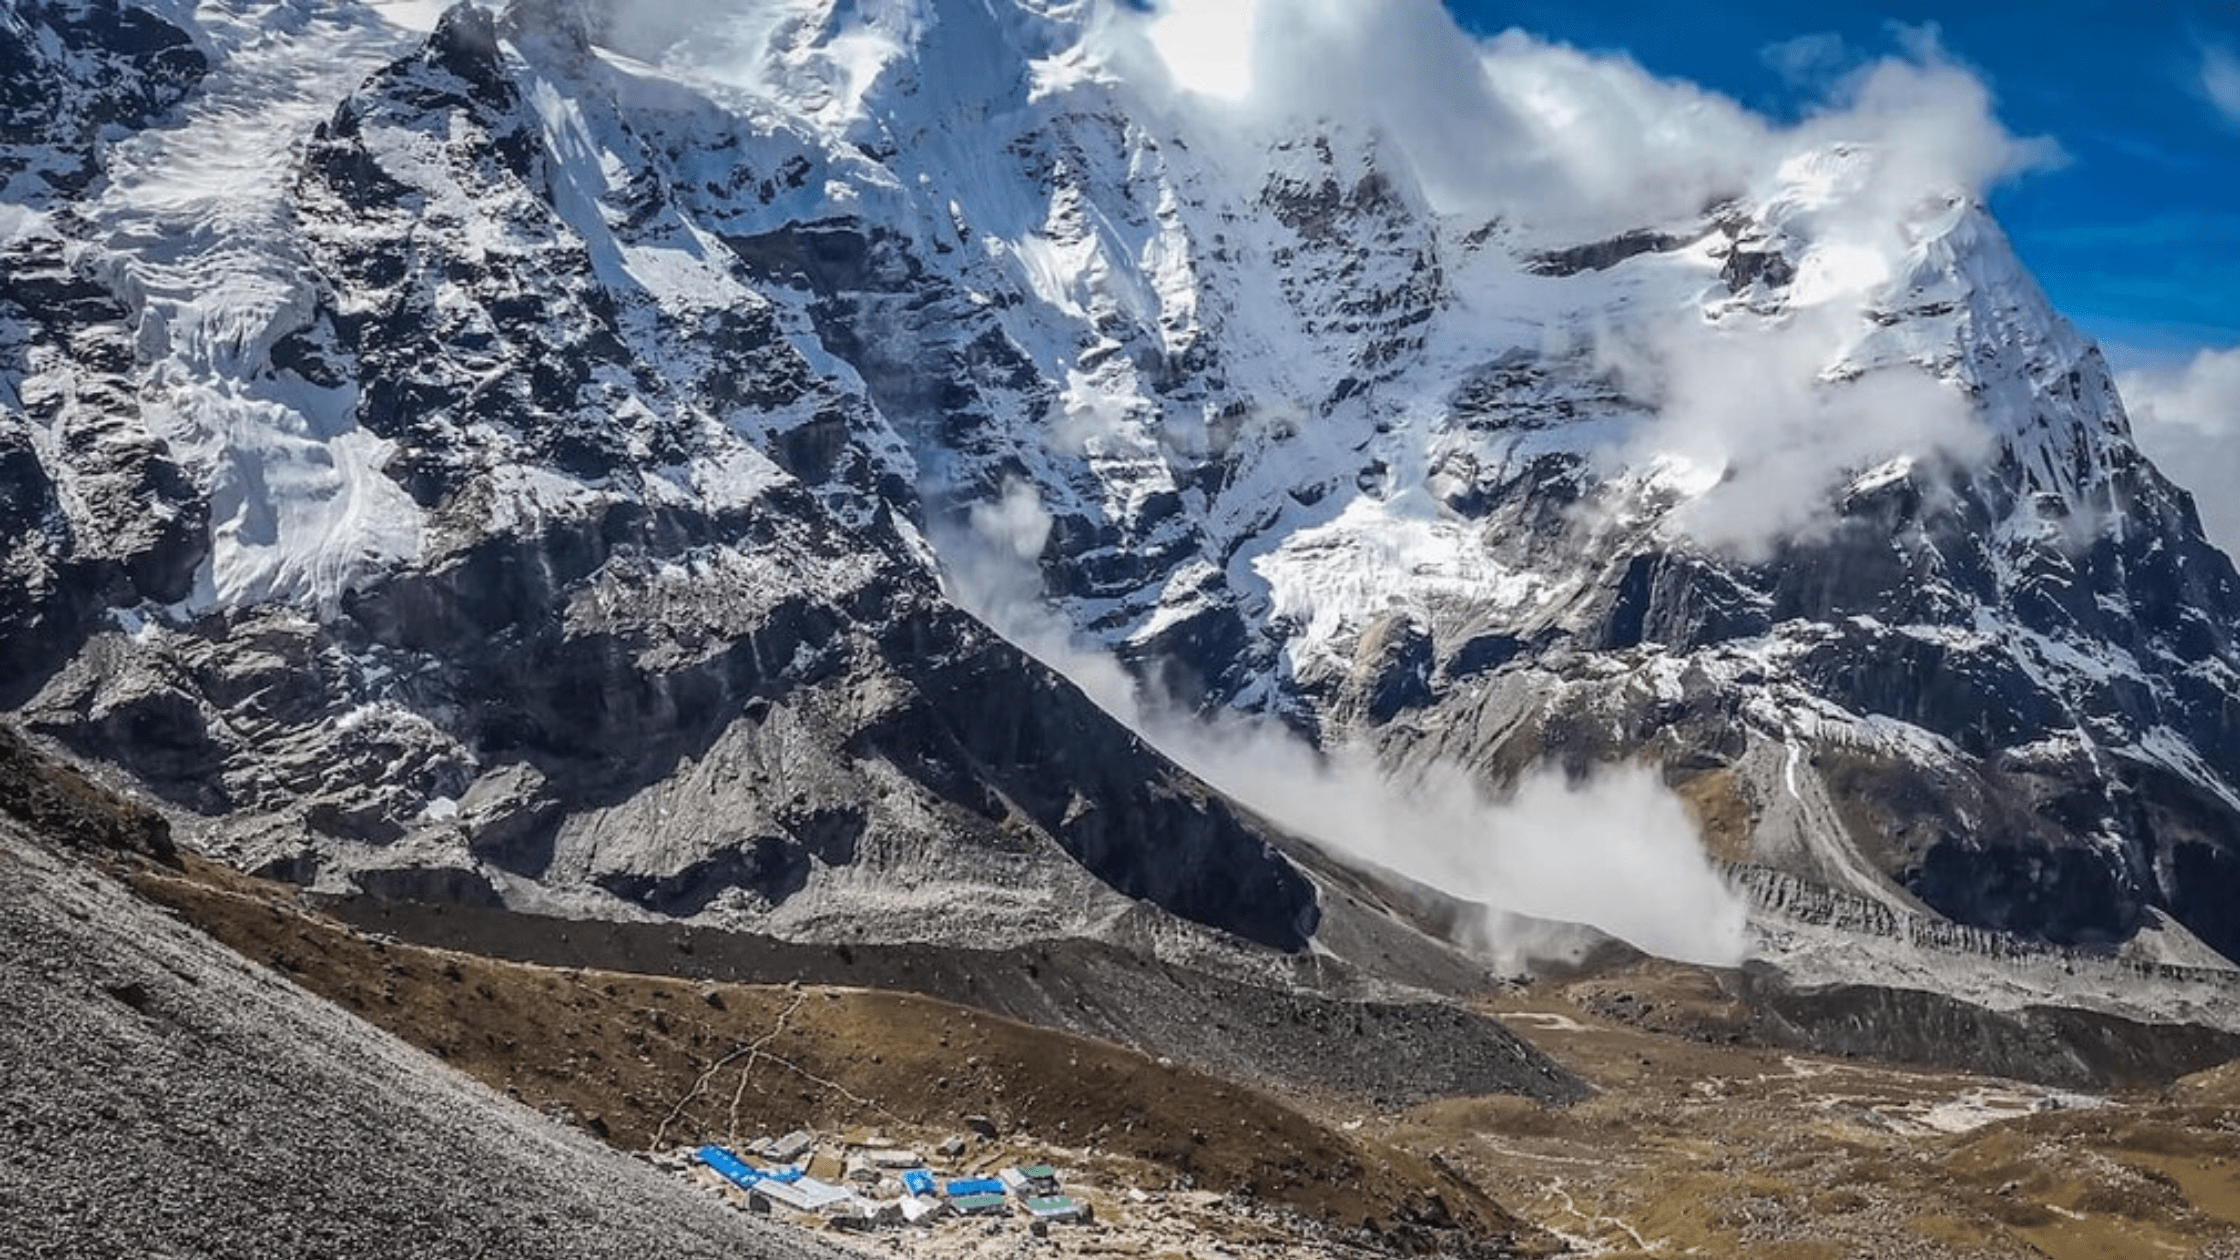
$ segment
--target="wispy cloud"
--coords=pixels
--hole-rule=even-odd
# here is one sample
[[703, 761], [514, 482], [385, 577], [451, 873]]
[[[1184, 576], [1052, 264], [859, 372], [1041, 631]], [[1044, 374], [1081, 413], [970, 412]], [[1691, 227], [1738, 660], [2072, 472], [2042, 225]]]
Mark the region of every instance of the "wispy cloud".
[[2240, 129], [2240, 58], [2228, 47], [2213, 45], [2204, 49], [2200, 74], [2200, 87], [2209, 101], [2230, 125]]
[[2228, 554], [2240, 558], [2240, 501], [2229, 490], [2240, 483], [2240, 347], [2222, 351], [2202, 351], [2185, 365], [2148, 368], [2123, 374], [2118, 381], [2139, 445], [2165, 473], [2196, 494], [2206, 533]]
[[1767, 46], [1760, 53], [1760, 59], [1793, 87], [1815, 87], [1831, 82], [1854, 63], [1854, 54], [1840, 35], [1833, 32], [1819, 32], [1796, 37]]
[[1764, 560], [1781, 540], [1816, 539], [1838, 524], [1825, 507], [1831, 491], [1853, 475], [1894, 459], [1974, 461], [1985, 455], [1989, 440], [1962, 393], [1907, 365], [1873, 372], [1836, 386], [1822, 379], [1855, 316], [1849, 309], [1835, 305], [1799, 311], [1786, 326], [1741, 332], [1682, 321], [1650, 326], [1631, 346], [1604, 344], [1604, 355], [1638, 353], [1624, 374], [1656, 404], [1660, 419], [1617, 453], [1619, 467], [1646, 467], [1678, 459], [1687, 479], [1701, 484], [1707, 471], [1717, 474], [1672, 519], [1696, 542], [1753, 561]]
[[1513, 30], [1489, 40], [1473, 39], [1436, 0], [1155, 0], [1150, 13], [1116, 27], [1146, 37], [1164, 71], [1132, 64], [1217, 101], [1223, 117], [1284, 131], [1305, 122], [1332, 121], [1381, 136], [1440, 210], [1591, 234], [1690, 218], [1713, 196], [1748, 194], [1798, 150], [1838, 143], [1874, 148], [1882, 160], [1872, 182], [1908, 206], [1935, 192], [1977, 196], [2015, 175], [2059, 163], [2058, 145], [2008, 133], [1980, 76], [1950, 55], [1934, 26], [1889, 28], [1898, 53], [1878, 58], [1833, 36], [1811, 36], [1766, 50], [1767, 62], [1824, 93], [1824, 104], [1799, 125], [1787, 128], [1699, 85], [1655, 76], [1630, 57], [1584, 51]]

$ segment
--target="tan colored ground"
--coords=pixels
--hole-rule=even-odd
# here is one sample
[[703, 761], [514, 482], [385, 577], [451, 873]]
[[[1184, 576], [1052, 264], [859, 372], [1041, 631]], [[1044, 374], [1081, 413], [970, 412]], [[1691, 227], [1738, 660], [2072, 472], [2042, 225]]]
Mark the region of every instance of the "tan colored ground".
[[[1490, 1247], [1517, 1238], [1520, 1224], [1480, 1192], [1419, 1155], [1325, 1124], [1267, 1096], [1113, 1046], [1019, 1024], [916, 995], [826, 987], [719, 985], [634, 974], [536, 967], [381, 941], [295, 907], [294, 890], [250, 879], [190, 856], [185, 876], [143, 867], [135, 885], [251, 959], [268, 963], [317, 993], [538, 1107], [567, 1115], [623, 1149], [642, 1151], [712, 1141], [736, 1143], [805, 1126], [827, 1134], [881, 1135], [925, 1149], [966, 1130], [964, 1116], [988, 1116], [1004, 1136], [974, 1145], [957, 1170], [991, 1169], [1035, 1155], [1061, 1161], [1070, 1178], [1111, 1188], [1100, 1203], [1108, 1223], [1128, 1216], [1127, 1187], [1161, 1194], [1160, 1216], [1188, 1212], [1202, 1238], [1277, 1245], [1295, 1233], [1237, 1211], [1194, 1211], [1229, 1196], [1349, 1231], [1457, 1224]], [[1550, 1252], [1549, 1240], [1523, 1229], [1521, 1254]]]
[[1704, 1009], [1720, 1002], [1716, 988], [1688, 969], [1648, 963], [1625, 973], [1522, 991], [1487, 1006], [1559, 1061], [1604, 1089], [1599, 1097], [1561, 1112], [1495, 1099], [1443, 1103], [1367, 1128], [1410, 1148], [1432, 1152], [1530, 1220], [1616, 1256], [1818, 1257], [1976, 1255], [2057, 1258], [2240, 1255], [2240, 1064], [2190, 1079], [2170, 1091], [2090, 1100], [2014, 1083], [1691, 1041], [1595, 1017], [1623, 993], [1632, 1003]]
[[[1101, 1228], [1058, 1235], [1067, 1255], [1305, 1255], [1298, 1217], [1323, 1223], [1315, 1254], [1342, 1254], [1323, 1231], [1371, 1220], [1387, 1231], [1423, 1214], [1432, 1197], [1486, 1240], [1516, 1228], [1502, 1206], [1586, 1250], [1614, 1256], [1825, 1257], [2240, 1256], [2240, 1063], [2158, 1093], [2087, 1100], [2011, 1083], [1696, 1041], [1654, 1029], [1666, 1020], [1601, 1017], [1652, 1006], [1686, 1027], [1717, 1027], [1723, 995], [1701, 972], [1655, 963], [1488, 998], [1486, 1007], [1602, 1092], [1560, 1111], [1513, 1098], [1450, 1100], [1397, 1116], [1362, 1115], [1344, 1102], [1304, 1108], [1124, 1051], [917, 997], [852, 989], [717, 986], [645, 976], [536, 968], [380, 942], [296, 909], [291, 892], [191, 860], [187, 878], [148, 870], [139, 885], [238, 949], [537, 1106], [562, 1109], [625, 1149], [772, 1134], [797, 1127], [932, 1147], [977, 1112], [996, 1120], [1004, 1136], [971, 1146], [957, 1170], [987, 1171], [1028, 1155], [1048, 1155], [1098, 1209]], [[898, 1253], [939, 1260], [1012, 1254], [1024, 1236], [955, 1225], [891, 1240]]]

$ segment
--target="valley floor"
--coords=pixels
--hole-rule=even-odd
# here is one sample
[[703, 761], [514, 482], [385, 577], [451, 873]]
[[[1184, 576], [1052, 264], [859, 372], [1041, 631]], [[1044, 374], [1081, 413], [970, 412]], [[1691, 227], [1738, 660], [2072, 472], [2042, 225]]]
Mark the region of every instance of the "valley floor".
[[[298, 909], [292, 891], [189, 859], [186, 876], [145, 867], [138, 886], [240, 951], [485, 1081], [630, 1151], [649, 1152], [813, 1128], [827, 1137], [825, 1160], [845, 1142], [892, 1141], [929, 1150], [956, 1136], [969, 1142], [949, 1168], [965, 1175], [1047, 1157], [1096, 1211], [1096, 1226], [1055, 1228], [1048, 1238], [961, 1222], [886, 1238], [894, 1253], [939, 1258], [1019, 1254], [1275, 1257], [1472, 1249], [1478, 1254], [1771, 1257], [2240, 1257], [2240, 1063], [2156, 1089], [2094, 1094], [1731, 1043], [1728, 991], [1703, 971], [1652, 962], [1490, 994], [1480, 1004], [1596, 1091], [1568, 1107], [1511, 1096], [1454, 1098], [1396, 1111], [1330, 1093], [1274, 1095], [1190, 1068], [918, 995], [816, 984], [743, 985], [507, 962], [397, 942]], [[964, 1116], [988, 1116], [999, 1137], [969, 1138]]]
[[1646, 963], [1623, 973], [1541, 987], [1489, 1002], [1490, 1009], [1601, 1090], [1595, 1098], [1561, 1111], [1487, 1098], [1428, 1105], [1378, 1127], [1395, 1144], [1441, 1155], [1502, 1202], [1587, 1251], [1606, 1255], [1819, 1258], [1890, 1256], [2051, 1257], [2240, 1256], [2240, 1063], [2185, 1079], [2167, 1089], [2090, 1095], [1976, 1076], [1703, 1042], [1674, 1031], [1725, 1002], [1699, 971]]

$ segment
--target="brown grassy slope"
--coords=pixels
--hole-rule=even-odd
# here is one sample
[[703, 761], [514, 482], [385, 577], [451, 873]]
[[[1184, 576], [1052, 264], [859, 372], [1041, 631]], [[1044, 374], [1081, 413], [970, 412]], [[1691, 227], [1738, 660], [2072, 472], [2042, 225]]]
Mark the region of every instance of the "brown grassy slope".
[[2240, 1063], [2191, 1078], [2172, 1089], [2107, 1093], [2098, 1107], [2051, 1090], [1964, 1073], [1909, 1068], [1689, 1038], [1605, 1015], [1616, 992], [1631, 1008], [1652, 1005], [1689, 1028], [1732, 1016], [1725, 993], [1691, 968], [1647, 962], [1609, 975], [1537, 986], [1490, 1004], [1499, 1015], [1601, 1090], [1596, 1097], [1566, 1110], [1535, 1109], [1507, 1099], [1454, 1100], [1414, 1109], [1382, 1134], [1411, 1149], [1443, 1151], [1449, 1164], [1539, 1225], [1600, 1245], [1612, 1256], [1718, 1255], [1743, 1260], [1872, 1257], [2240, 1257]]
[[135, 853], [175, 866], [177, 858], [168, 823], [157, 813], [116, 796], [75, 769], [45, 757], [7, 725], [0, 725], [0, 811], [18, 818], [38, 834], [86, 851]]
[[1197, 1188], [1239, 1193], [1337, 1228], [1424, 1233], [1424, 1244], [1545, 1252], [1535, 1231], [1430, 1159], [1341, 1133], [1259, 1093], [1103, 1043], [1057, 1034], [915, 995], [827, 987], [722, 985], [635, 974], [545, 968], [387, 942], [295, 908], [293, 890], [254, 881], [189, 855], [186, 876], [145, 868], [136, 885], [248, 958], [268, 962], [314, 992], [534, 1105], [566, 1111], [622, 1148], [745, 1138], [807, 1125], [829, 1132], [876, 1127], [917, 1140], [963, 1130], [962, 1116], [987, 1115], [1016, 1140], [1085, 1148], [1136, 1165], [1134, 1176], [1160, 1188], [1178, 1179]]

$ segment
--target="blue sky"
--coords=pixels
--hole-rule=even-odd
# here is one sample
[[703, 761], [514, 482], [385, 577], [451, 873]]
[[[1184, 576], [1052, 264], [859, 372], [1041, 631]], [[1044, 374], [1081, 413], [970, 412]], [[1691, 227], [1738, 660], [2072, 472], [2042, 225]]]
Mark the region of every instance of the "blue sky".
[[1899, 50], [1910, 28], [1933, 26], [1945, 53], [1975, 71], [1996, 95], [1998, 116], [2013, 134], [2053, 138], [2067, 158], [2058, 168], [2024, 175], [1994, 193], [1993, 208], [2059, 308], [2100, 341], [2120, 367], [2174, 362], [2202, 349], [2240, 346], [2240, 3], [2103, 3], [2087, 0], [1967, 5], [1801, 6], [1764, 0], [1595, 0], [1445, 0], [1465, 28], [1486, 36], [1513, 27], [1590, 51], [1626, 53], [1653, 74], [1709, 87], [1772, 119], [1795, 119], [1817, 107], [1849, 69]]

